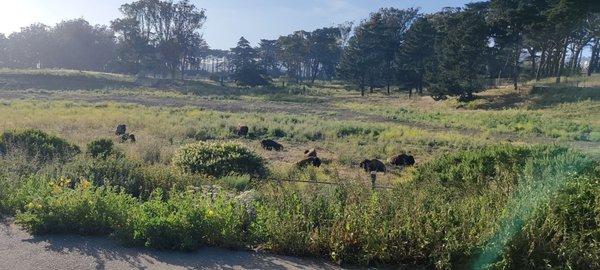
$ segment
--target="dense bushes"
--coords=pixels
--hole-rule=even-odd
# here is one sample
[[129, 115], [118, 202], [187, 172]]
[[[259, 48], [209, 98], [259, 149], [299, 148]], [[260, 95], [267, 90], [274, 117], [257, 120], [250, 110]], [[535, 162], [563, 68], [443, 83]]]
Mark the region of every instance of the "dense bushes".
[[114, 156], [110, 156], [105, 159], [93, 159], [81, 157], [65, 165], [61, 171], [61, 175], [68, 178], [77, 181], [82, 180], [89, 180], [98, 186], [110, 186], [121, 187], [126, 192], [136, 197], [148, 198], [151, 192], [158, 188], [167, 191], [174, 189], [180, 191], [184, 190], [187, 186], [199, 185], [202, 181], [200, 177], [187, 174], [169, 166], [159, 165], [146, 165], [139, 161], [128, 159], [124, 157]]
[[246, 174], [256, 176], [262, 176], [266, 174], [266, 170], [263, 159], [250, 150], [238, 144], [232, 143], [210, 143], [200, 142], [182, 147], [176, 154], [173, 159], [173, 164], [178, 167], [187, 172], [204, 174], [216, 177], [225, 176], [229, 174]]
[[17, 222], [33, 233], [40, 234], [46, 233], [113, 234], [122, 241], [128, 244], [163, 249], [190, 250], [206, 244], [229, 247], [243, 247], [247, 241], [245, 232], [249, 222], [249, 214], [241, 203], [223, 193], [217, 194], [213, 197], [209, 194], [191, 192], [177, 192], [165, 197], [158, 188], [147, 201], [141, 201], [114, 188], [93, 186], [90, 182], [80, 182], [74, 189], [69, 187], [69, 180], [61, 179], [54, 181], [47, 181], [43, 179], [32, 179], [17, 193], [18, 202], [13, 205], [20, 210], [16, 218]]
[[[15, 192], [10, 206], [21, 211], [16, 219], [32, 232], [75, 232], [87, 234], [112, 233], [119, 239], [129, 244], [165, 249], [189, 250], [204, 245], [235, 247], [255, 246], [278, 253], [319, 256], [344, 264], [417, 264], [440, 268], [462, 268], [529, 269], [542, 267], [583, 269], [598, 268], [600, 227], [600, 175], [598, 163], [580, 154], [556, 147], [518, 147], [502, 145], [457, 152], [417, 167], [413, 181], [401, 183], [392, 190], [371, 191], [362, 184], [343, 178], [331, 180], [343, 183], [339, 186], [279, 184], [263, 184], [255, 198], [245, 201], [228, 192], [209, 193], [183, 187], [165, 194], [160, 191], [161, 184], [151, 186], [144, 184], [152, 194], [137, 199], [114, 188], [98, 187], [82, 180], [73, 190], [65, 180], [47, 182], [42, 178], [32, 179]], [[158, 184], [172, 177], [164, 173], [165, 167], [156, 167], [152, 174], [142, 169], [140, 179], [159, 179]], [[229, 176], [222, 181], [237, 183], [239, 177]], [[111, 158], [94, 162], [115, 162]]]
[[0, 135], [0, 155], [5, 155], [16, 152], [17, 154], [23, 153], [27, 158], [42, 161], [44, 162], [56, 159], [62, 161], [68, 160], [80, 152], [78, 147], [69, 143], [62, 139], [39, 130], [29, 129], [24, 130], [16, 130], [6, 131]]
[[44, 233], [70, 233], [93, 234], [104, 234], [109, 233], [115, 228], [123, 227], [132, 207], [135, 203], [135, 199], [110, 187], [92, 187], [90, 182], [82, 181], [75, 189], [65, 188], [70, 184], [68, 179], [46, 183], [47, 185], [35, 185], [36, 191], [28, 200], [21, 212], [17, 216], [17, 222], [33, 233], [39, 234]]
[[101, 158], [105, 159], [112, 155], [117, 155], [118, 152], [114, 149], [114, 144], [112, 140], [108, 139], [99, 139], [91, 142], [87, 144], [87, 154], [94, 158]]

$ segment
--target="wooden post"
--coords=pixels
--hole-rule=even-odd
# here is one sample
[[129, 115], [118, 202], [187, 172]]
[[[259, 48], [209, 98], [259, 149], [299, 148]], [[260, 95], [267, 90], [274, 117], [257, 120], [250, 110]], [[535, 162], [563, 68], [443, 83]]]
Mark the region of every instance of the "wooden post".
[[372, 188], [373, 190], [375, 189], [375, 185], [377, 176], [377, 172], [375, 171], [371, 171], [370, 175], [371, 179]]

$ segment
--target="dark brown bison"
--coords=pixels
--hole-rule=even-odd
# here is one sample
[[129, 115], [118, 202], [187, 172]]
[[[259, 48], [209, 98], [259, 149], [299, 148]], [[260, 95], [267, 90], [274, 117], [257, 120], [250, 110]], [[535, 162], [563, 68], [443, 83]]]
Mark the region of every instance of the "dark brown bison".
[[120, 136], [125, 134], [126, 132], [126, 125], [124, 124], [120, 124], [116, 127], [115, 134], [116, 136]]
[[136, 142], [136, 138], [134, 134], [129, 134], [129, 140], [131, 143], [135, 143]]
[[296, 166], [300, 168], [303, 168], [309, 166], [320, 167], [320, 166], [322, 163], [321, 159], [317, 157], [308, 157], [296, 163]]
[[412, 155], [404, 154], [399, 154], [401, 155], [396, 155], [389, 158], [388, 161], [391, 165], [400, 166], [411, 166], [415, 164], [415, 160], [413, 156]]
[[312, 148], [313, 149], [305, 150], [304, 153], [307, 158], [308, 157], [317, 157], [317, 153], [316, 149]]
[[129, 135], [127, 134], [122, 134], [118, 136], [118, 139], [120, 143], [124, 143], [125, 142], [129, 139]]
[[269, 151], [275, 150], [276, 151], [281, 151], [283, 150], [283, 146], [279, 143], [273, 140], [268, 139], [266, 140], [262, 140], [261, 143], [262, 148]]
[[365, 159], [358, 165], [366, 171], [364, 172], [373, 172], [371, 171], [380, 172], [386, 172], [386, 167], [384, 163], [379, 160], [375, 159], [370, 160], [366, 159]]
[[236, 135], [241, 136], [246, 136], [248, 134], [249, 130], [248, 126], [242, 125], [238, 125], [235, 131]]

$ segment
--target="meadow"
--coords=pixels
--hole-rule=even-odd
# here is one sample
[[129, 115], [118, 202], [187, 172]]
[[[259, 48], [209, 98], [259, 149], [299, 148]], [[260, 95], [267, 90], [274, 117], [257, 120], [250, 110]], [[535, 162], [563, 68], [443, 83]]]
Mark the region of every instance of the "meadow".
[[[56, 70], [31, 71], [0, 70], [0, 211], [34, 234], [59, 233], [110, 235], [126, 244], [160, 249], [191, 250], [203, 245], [259, 250], [290, 255], [321, 257], [343, 265], [403, 265], [442, 269], [466, 268], [479, 269], [585, 269], [600, 268], [600, 82], [598, 77], [571, 78], [563, 85], [532, 81], [517, 91], [502, 87], [480, 93], [475, 101], [463, 104], [454, 99], [435, 101], [425, 96], [408, 97], [405, 93], [386, 94], [378, 91], [363, 98], [349, 86], [321, 81], [311, 86], [296, 85], [244, 88], [201, 80], [169, 83], [153, 88], [135, 86], [135, 79], [122, 75]], [[387, 172], [377, 175], [377, 188], [372, 189], [370, 175], [358, 166], [363, 159], [385, 159], [404, 152], [415, 156], [416, 166], [401, 168], [387, 164]], [[304, 150], [315, 148], [323, 162], [320, 167], [299, 168], [296, 163], [304, 158]], [[136, 143], [120, 142], [114, 135], [116, 124], [126, 124], [128, 131], [135, 134]], [[267, 151], [260, 146], [261, 139], [273, 139], [284, 145], [284, 151]], [[250, 127], [247, 135], [239, 136], [234, 132], [239, 123]]]

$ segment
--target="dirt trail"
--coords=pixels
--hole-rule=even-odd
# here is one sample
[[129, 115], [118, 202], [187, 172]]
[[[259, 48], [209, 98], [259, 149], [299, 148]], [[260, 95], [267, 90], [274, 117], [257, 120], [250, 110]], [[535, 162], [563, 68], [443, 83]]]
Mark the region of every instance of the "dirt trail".
[[[102, 102], [109, 102], [128, 103], [149, 106], [172, 107], [197, 107], [209, 110], [238, 113], [238, 112], [255, 113], [282, 113], [298, 115], [309, 115], [338, 120], [351, 120], [382, 123], [394, 123], [424, 130], [430, 132], [456, 132], [464, 136], [479, 136], [485, 132], [476, 129], [444, 127], [398, 119], [391, 119], [384, 116], [371, 115], [355, 111], [335, 107], [331, 102], [326, 100], [316, 103], [301, 103], [277, 101], [222, 99], [218, 99], [202, 96], [193, 96], [184, 98], [174, 97], [164, 97], [148, 95], [102, 94], [67, 91], [22, 91], [0, 90], [0, 99], [5, 100], [33, 99], [38, 100], [65, 100], [97, 103]], [[489, 132], [484, 135], [496, 141], [518, 141], [543, 144], [562, 144], [585, 152], [594, 149], [600, 149], [600, 142], [574, 141], [564, 142], [557, 139], [539, 135], [526, 135], [508, 132], [502, 133], [493, 133]]]
[[339, 267], [323, 261], [265, 254], [243, 251], [236, 251], [213, 248], [204, 248], [194, 252], [171, 252], [137, 248], [127, 248], [105, 237], [86, 237], [71, 235], [57, 235], [34, 237], [23, 231], [11, 222], [4, 220], [0, 225], [0, 269], [12, 270], [57, 269], [162, 269], [340, 269]]

